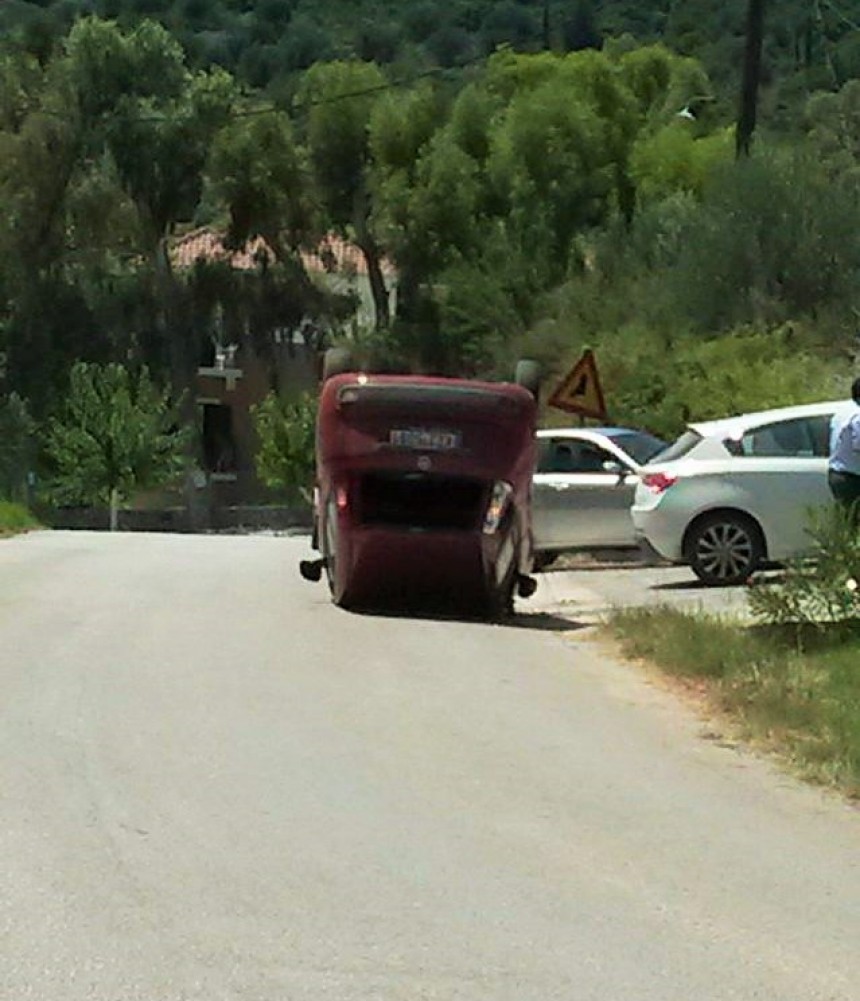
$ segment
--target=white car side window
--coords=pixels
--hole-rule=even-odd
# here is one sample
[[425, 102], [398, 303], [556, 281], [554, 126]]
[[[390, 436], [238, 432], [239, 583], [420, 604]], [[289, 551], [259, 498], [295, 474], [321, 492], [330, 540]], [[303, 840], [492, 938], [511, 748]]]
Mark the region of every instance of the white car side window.
[[810, 457], [826, 455], [826, 436], [827, 418], [813, 417], [779, 422], [749, 431], [741, 439], [741, 455], [748, 457]]
[[541, 444], [538, 472], [559, 474], [572, 473], [587, 473], [604, 472], [603, 463], [615, 459], [612, 455], [597, 445], [585, 441], [555, 439]]

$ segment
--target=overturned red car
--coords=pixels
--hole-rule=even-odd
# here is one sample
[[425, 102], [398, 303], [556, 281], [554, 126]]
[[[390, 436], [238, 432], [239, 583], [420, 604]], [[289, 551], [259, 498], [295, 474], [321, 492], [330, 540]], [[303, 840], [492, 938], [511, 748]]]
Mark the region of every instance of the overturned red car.
[[498, 617], [512, 612], [514, 594], [526, 597], [533, 593], [530, 491], [536, 457], [537, 365], [520, 361], [515, 382], [503, 383], [411, 375], [373, 374], [351, 371], [348, 357], [335, 350], [327, 354], [317, 422], [314, 544], [321, 558], [302, 562], [302, 574], [313, 581], [326, 574], [334, 602], [347, 608], [389, 600], [412, 603], [445, 596], [463, 610]]

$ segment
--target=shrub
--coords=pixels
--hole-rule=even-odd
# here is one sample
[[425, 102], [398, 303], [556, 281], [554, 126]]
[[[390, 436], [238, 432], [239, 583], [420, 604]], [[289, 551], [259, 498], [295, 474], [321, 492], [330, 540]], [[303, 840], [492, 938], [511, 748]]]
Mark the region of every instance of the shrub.
[[270, 393], [263, 402], [253, 409], [253, 417], [260, 444], [256, 459], [258, 475], [267, 486], [285, 490], [289, 493], [297, 493], [309, 502], [315, 475], [315, 429], [317, 406], [316, 398], [307, 393], [295, 400], [284, 400], [274, 393]]
[[37, 527], [37, 522], [25, 507], [0, 499], [0, 535], [7, 534], [15, 534], [28, 529]]
[[820, 511], [810, 513], [809, 532], [812, 542], [812, 549], [809, 559], [790, 561], [781, 578], [774, 583], [758, 583], [750, 589], [748, 601], [751, 612], [756, 619], [767, 624], [796, 626], [799, 644], [805, 631], [856, 631], [860, 625], [860, 537], [855, 518], [839, 506], [833, 505]]

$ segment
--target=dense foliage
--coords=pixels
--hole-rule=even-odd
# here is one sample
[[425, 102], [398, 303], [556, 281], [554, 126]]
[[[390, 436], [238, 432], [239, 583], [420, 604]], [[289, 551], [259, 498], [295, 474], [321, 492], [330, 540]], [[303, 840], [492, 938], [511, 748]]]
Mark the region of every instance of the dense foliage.
[[[747, 0], [687, 0], [682, 5], [668, 0], [468, 0], [4, 0], [0, 14], [0, 30], [14, 33], [44, 59], [78, 17], [95, 14], [129, 27], [145, 16], [159, 21], [180, 41], [194, 67], [221, 66], [250, 87], [290, 88], [292, 76], [323, 60], [358, 59], [408, 72], [434, 67], [454, 68], [484, 56], [501, 43], [531, 53], [550, 46], [561, 52], [597, 47], [628, 34], [638, 45], [661, 41], [682, 54], [694, 56], [705, 65], [723, 100], [734, 106]], [[799, 93], [839, 85], [860, 74], [860, 41], [851, 2], [823, 0], [816, 5], [803, 0], [784, 0], [767, 11], [770, 24], [765, 60], [768, 115], [783, 120], [787, 109], [796, 108]]]
[[[417, 2], [273, 0], [8, 0], [0, 8], [0, 199], [0, 409], [26, 445], [60, 413], [76, 363], [143, 366], [178, 400], [216, 343], [250, 344], [263, 360], [276, 344], [302, 335], [315, 346], [348, 337], [369, 362], [461, 374], [510, 372], [518, 354], [535, 354], [559, 375], [587, 344], [597, 350], [613, 415], [671, 435], [687, 418], [840, 393], [853, 359], [860, 297], [860, 201], [857, 182], [860, 150], [860, 29], [825, 1], [816, 20], [800, 0], [769, 9], [761, 128], [749, 160], [735, 161], [733, 137], [745, 3], [579, 0]], [[362, 327], [351, 300], [310, 276], [305, 260], [329, 233], [358, 247], [368, 279], [374, 321]], [[206, 226], [234, 249], [262, 240], [269, 251], [240, 273], [217, 261], [179, 268], [174, 253], [176, 236]], [[6, 492], [21, 490], [21, 451], [3, 465]], [[384, 278], [390, 267], [397, 275], [396, 298]]]

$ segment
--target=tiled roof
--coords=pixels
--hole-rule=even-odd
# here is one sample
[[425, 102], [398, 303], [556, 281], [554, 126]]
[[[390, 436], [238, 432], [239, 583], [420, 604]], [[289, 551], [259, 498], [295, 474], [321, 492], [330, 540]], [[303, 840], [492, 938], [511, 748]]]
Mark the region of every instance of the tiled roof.
[[[179, 269], [192, 267], [196, 261], [229, 261], [232, 267], [241, 270], [250, 270], [256, 267], [261, 257], [274, 260], [274, 253], [261, 237], [254, 237], [241, 250], [233, 251], [226, 248], [220, 235], [209, 229], [203, 228], [188, 233], [174, 241], [171, 250], [172, 264]], [[314, 252], [302, 252], [302, 259], [308, 272], [367, 275], [367, 268], [364, 256], [357, 246], [346, 241], [334, 234], [329, 234]], [[383, 273], [388, 277], [393, 276], [394, 270], [389, 261], [382, 260]]]

